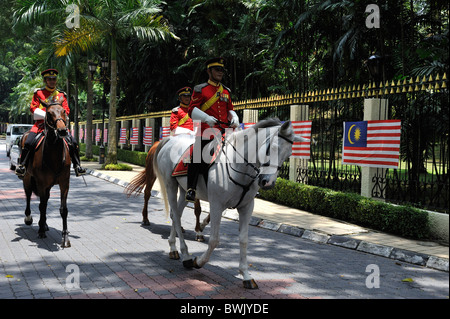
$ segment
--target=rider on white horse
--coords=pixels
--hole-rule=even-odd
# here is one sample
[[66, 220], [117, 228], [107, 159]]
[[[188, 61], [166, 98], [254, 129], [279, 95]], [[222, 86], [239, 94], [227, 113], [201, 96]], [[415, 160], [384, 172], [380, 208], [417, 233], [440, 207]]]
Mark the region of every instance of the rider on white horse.
[[[209, 77], [208, 82], [195, 86], [193, 95], [190, 103], [188, 113], [193, 120], [202, 121], [200, 132], [197, 132], [197, 139], [194, 147], [201, 147], [201, 151], [210, 142], [209, 138], [203, 140], [202, 135], [204, 130], [210, 127], [219, 128], [218, 122], [222, 123], [230, 123], [230, 127], [235, 128], [239, 126], [239, 119], [233, 108], [230, 89], [221, 84], [222, 79], [225, 71], [224, 66], [224, 59], [220, 57], [208, 60], [206, 63], [207, 72]], [[198, 179], [198, 175], [205, 169], [209, 163], [205, 163], [202, 156], [200, 162], [193, 161], [188, 167], [188, 172], [186, 200], [194, 203], [196, 196], [196, 187]], [[227, 128], [228, 125], [222, 124], [221, 128]]]

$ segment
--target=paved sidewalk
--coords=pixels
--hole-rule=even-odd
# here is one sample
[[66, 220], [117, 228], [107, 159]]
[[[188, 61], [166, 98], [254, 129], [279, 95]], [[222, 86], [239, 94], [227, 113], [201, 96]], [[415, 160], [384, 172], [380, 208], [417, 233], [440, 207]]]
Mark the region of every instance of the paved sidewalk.
[[[251, 225], [299, 237], [324, 244], [330, 244], [342, 247], [361, 251], [409, 263], [449, 272], [449, 247], [438, 242], [413, 240], [376, 231], [326, 217], [313, 214], [300, 210], [280, 205], [260, 199], [256, 199]], [[83, 166], [87, 168], [90, 174], [124, 187], [145, 167], [129, 164], [133, 167], [133, 171], [113, 171], [101, 170], [101, 165], [95, 162], [83, 162]], [[226, 218], [234, 220], [238, 219], [237, 211], [229, 209], [222, 214]], [[153, 196], [159, 197], [159, 183], [155, 182], [152, 192]], [[209, 211], [209, 203], [201, 201], [202, 209], [207, 212]]]

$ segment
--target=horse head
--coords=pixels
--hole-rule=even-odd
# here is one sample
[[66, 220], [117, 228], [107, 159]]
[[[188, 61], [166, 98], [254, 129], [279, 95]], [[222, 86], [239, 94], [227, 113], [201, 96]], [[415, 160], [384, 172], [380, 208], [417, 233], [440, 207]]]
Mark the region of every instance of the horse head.
[[306, 139], [296, 135], [295, 134], [290, 121], [286, 121], [275, 130], [275, 127], [271, 129], [271, 133], [265, 142], [267, 146], [259, 149], [266, 152], [265, 157], [267, 161], [261, 164], [261, 168], [258, 183], [261, 188], [265, 190], [274, 188], [278, 173], [284, 162], [292, 153], [292, 147], [294, 142], [299, 142], [310, 141]]
[[48, 103], [40, 99], [39, 99], [41, 104], [46, 107], [45, 125], [49, 129], [53, 130], [56, 136], [60, 138], [66, 137], [68, 133], [67, 124], [67, 116], [65, 110], [62, 106], [63, 97], [52, 99], [54, 100]]

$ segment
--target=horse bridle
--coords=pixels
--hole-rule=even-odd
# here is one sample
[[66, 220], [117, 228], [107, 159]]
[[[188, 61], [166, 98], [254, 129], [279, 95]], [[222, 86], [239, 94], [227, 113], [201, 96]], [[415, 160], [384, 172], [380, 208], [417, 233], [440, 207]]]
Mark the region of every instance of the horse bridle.
[[[245, 172], [241, 172], [235, 169], [229, 165], [228, 161], [225, 161], [225, 165], [228, 177], [233, 183], [243, 188], [243, 191], [240, 198], [238, 202], [234, 207], [229, 208], [234, 209], [239, 206], [246, 194], [250, 189], [251, 186], [254, 182], [261, 174], [260, 168], [250, 162], [236, 150], [235, 146], [227, 140], [227, 139], [224, 135], [223, 140], [222, 152], [227, 160], [228, 158], [225, 152], [225, 142], [229, 145], [234, 149], [235, 153], [239, 155], [243, 159], [247, 166], [249, 166], [255, 170], [256, 174], [255, 176], [251, 176], [251, 175]], [[229, 170], [229, 166], [234, 171], [241, 174], [245, 175], [251, 178], [251, 181], [245, 185], [240, 183], [233, 179]], [[292, 145], [295, 141], [289, 139], [278, 132], [278, 136]], [[266, 144], [268, 144], [266, 154], [271, 144], [267, 142], [271, 140], [270, 137], [266, 139]], [[270, 166], [269, 161], [260, 165], [264, 167]], [[277, 165], [277, 171], [281, 169], [281, 167]], [[225, 123], [219, 122], [219, 124], [229, 124]]]
[[[51, 125], [48, 119], [48, 114], [46, 111], [45, 119], [45, 123], [47, 126], [55, 131], [57, 131], [57, 127], [56, 126], [59, 120], [63, 122], [66, 127], [67, 125], [67, 124], [66, 120], [60, 117], [60, 118], [55, 119], [54, 123]], [[58, 104], [50, 104], [50, 106], [53, 105], [60, 105]]]

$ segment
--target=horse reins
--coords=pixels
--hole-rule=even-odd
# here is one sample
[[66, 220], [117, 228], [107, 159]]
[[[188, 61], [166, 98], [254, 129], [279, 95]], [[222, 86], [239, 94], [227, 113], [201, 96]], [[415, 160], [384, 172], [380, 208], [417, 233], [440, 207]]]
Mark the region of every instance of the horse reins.
[[[253, 176], [245, 172], [241, 172], [235, 169], [229, 165], [228, 161], [224, 161], [228, 177], [233, 183], [243, 188], [243, 191], [240, 198], [238, 202], [234, 207], [229, 208], [234, 209], [238, 207], [254, 182], [261, 174], [259, 167], [258, 167], [251, 163], [243, 156], [238, 152], [233, 144], [229, 142], [227, 138], [223, 135], [222, 147], [222, 151], [226, 159], [228, 160], [228, 156], [225, 152], [225, 142], [229, 145], [234, 149], [235, 153], [239, 155], [244, 161], [246, 165], [254, 169], [257, 174]], [[241, 174], [245, 175], [251, 178], [251, 181], [246, 185], [240, 183], [233, 179], [229, 170], [229, 166], [234, 171]], [[278, 137], [280, 137], [292, 145], [295, 142], [278, 133]], [[260, 165], [265, 167], [270, 166], [269, 161], [268, 162]], [[219, 127], [221, 123], [222, 124], [229, 125], [229, 123], [225, 123], [218, 120]], [[277, 171], [282, 167], [277, 166]], [[270, 139], [269, 137], [266, 141], [266, 144]], [[268, 148], [270, 145], [268, 143]]]

